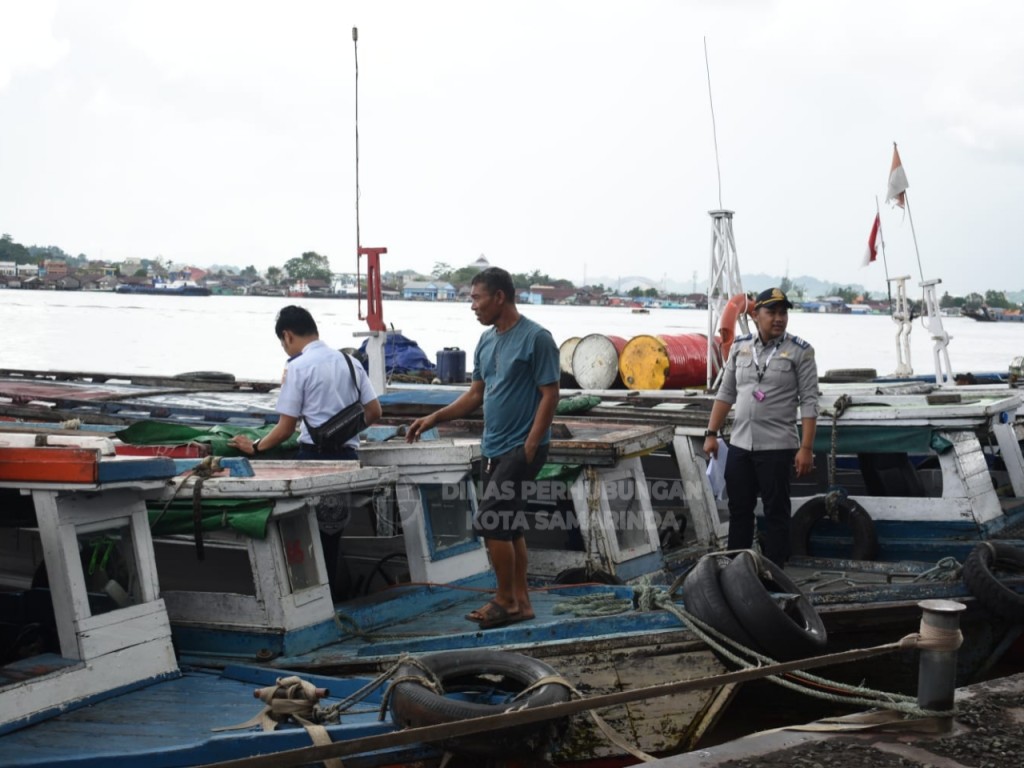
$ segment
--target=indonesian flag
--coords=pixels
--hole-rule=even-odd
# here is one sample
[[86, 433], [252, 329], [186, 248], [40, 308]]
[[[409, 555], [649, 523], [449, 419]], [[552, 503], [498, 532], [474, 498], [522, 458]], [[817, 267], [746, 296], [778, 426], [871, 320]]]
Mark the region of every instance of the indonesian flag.
[[894, 143], [894, 151], [888, 184], [886, 202], [895, 200], [896, 205], [901, 208], [905, 208], [905, 193], [909, 186], [896, 145]]
[[877, 257], [878, 242], [880, 241], [880, 216], [877, 212], [872, 226], [863, 260], [863, 266], [866, 266], [875, 261]]

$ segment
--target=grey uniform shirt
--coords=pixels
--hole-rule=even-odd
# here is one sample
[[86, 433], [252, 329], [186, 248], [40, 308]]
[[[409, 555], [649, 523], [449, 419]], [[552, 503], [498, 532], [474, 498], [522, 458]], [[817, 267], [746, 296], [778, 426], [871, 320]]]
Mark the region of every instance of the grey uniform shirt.
[[[730, 354], [716, 399], [736, 405], [729, 444], [748, 450], [796, 449], [800, 446], [796, 425], [797, 407], [801, 418], [816, 418], [818, 414], [818, 378], [813, 346], [798, 337], [788, 334], [765, 345], [757, 334], [746, 335], [736, 340]], [[757, 392], [763, 393], [763, 398], [754, 397]]]

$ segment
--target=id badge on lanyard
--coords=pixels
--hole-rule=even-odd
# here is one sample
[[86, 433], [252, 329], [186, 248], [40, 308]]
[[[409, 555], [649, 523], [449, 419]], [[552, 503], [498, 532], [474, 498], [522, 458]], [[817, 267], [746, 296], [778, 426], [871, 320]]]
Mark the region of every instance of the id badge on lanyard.
[[779, 345], [775, 345], [767, 357], [763, 367], [760, 367], [756, 347], [752, 348], [752, 354], [758, 385], [753, 392], [753, 396], [756, 401], [761, 402], [765, 400], [766, 396], [765, 392], [761, 389], [760, 385], [767, 370], [769, 364], [772, 358], [779, 349]]

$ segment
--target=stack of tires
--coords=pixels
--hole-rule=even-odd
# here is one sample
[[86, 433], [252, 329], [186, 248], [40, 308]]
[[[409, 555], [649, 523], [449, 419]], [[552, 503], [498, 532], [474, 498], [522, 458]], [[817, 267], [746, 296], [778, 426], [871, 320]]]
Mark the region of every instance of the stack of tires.
[[779, 566], [750, 549], [727, 554], [710, 554], [701, 558], [685, 579], [682, 586], [682, 597], [687, 611], [725, 636], [745, 647], [780, 661], [796, 659], [820, 654], [826, 646], [827, 636], [822, 620], [807, 598]]
[[1001, 578], [1001, 574], [1018, 577], [1024, 573], [1024, 550], [1005, 541], [988, 541], [977, 544], [964, 563], [963, 576], [965, 584], [981, 605], [995, 616], [1018, 624], [1024, 622], [1024, 594], [1015, 590]]

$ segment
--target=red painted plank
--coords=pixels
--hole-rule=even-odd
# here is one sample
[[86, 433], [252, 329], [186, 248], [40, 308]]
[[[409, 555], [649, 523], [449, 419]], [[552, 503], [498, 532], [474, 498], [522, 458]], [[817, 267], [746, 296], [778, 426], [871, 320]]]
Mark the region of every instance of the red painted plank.
[[59, 447], [18, 448], [0, 447], [0, 480], [11, 481], [70, 483], [97, 483], [99, 452], [95, 450]]
[[116, 445], [115, 450], [117, 455], [132, 456], [148, 456], [165, 457], [177, 459], [203, 458], [211, 454], [210, 445], [198, 443], [190, 443], [178, 445]]

